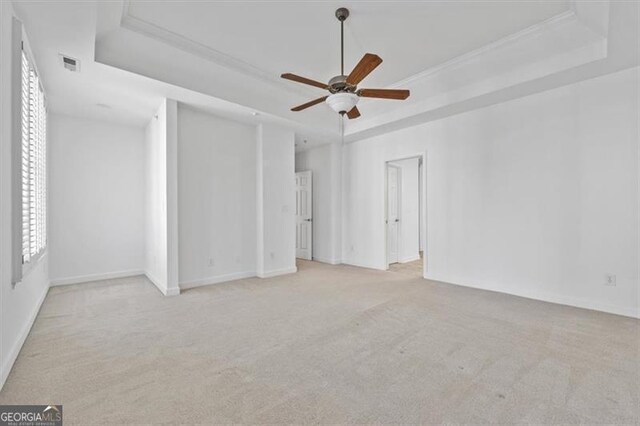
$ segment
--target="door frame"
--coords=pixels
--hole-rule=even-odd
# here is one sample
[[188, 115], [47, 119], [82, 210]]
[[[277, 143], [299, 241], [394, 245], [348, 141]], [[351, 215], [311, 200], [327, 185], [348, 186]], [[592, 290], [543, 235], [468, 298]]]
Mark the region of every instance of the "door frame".
[[404, 160], [416, 158], [422, 161], [421, 191], [419, 201], [423, 207], [419, 221], [422, 220], [424, 224], [424, 234], [425, 238], [423, 256], [423, 278], [425, 278], [428, 271], [429, 260], [428, 231], [428, 217], [427, 212], [428, 208], [427, 189], [427, 177], [428, 173], [427, 162], [427, 151], [392, 158], [384, 161], [382, 167], [383, 167], [384, 179], [383, 205], [384, 211], [382, 225], [384, 234], [384, 248], [385, 270], [389, 270], [388, 255], [388, 232], [386, 220], [388, 204], [388, 193], [387, 189], [388, 181], [388, 176], [387, 169], [388, 163]]
[[[400, 218], [402, 210], [402, 169], [398, 165], [390, 164], [394, 161], [387, 161], [385, 169], [385, 210], [384, 214], [385, 218], [385, 255], [386, 269], [389, 269], [390, 264], [389, 259], [389, 236], [388, 223], [389, 219], [388, 215], [389, 201], [389, 193], [388, 189], [389, 185], [389, 168], [392, 167], [397, 170], [396, 193], [397, 199], [397, 214]], [[396, 227], [396, 241], [397, 245], [396, 254], [396, 258], [399, 259], [399, 250], [401, 238], [400, 226], [399, 221]]]

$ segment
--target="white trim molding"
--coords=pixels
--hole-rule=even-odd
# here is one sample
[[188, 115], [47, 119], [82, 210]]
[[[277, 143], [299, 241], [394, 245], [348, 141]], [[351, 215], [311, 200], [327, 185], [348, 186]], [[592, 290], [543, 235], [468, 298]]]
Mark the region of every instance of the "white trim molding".
[[315, 95], [318, 91], [298, 85], [291, 85], [273, 73], [264, 70], [247, 62], [220, 51], [177, 33], [133, 15], [130, 10], [131, 0], [124, 0], [123, 5], [120, 26], [124, 28], [161, 42], [236, 72], [261, 80], [284, 90], [301, 95], [308, 96]]
[[151, 283], [155, 285], [158, 290], [165, 296], [176, 296], [180, 294], [180, 288], [173, 287], [168, 289], [165, 285], [160, 284], [160, 281], [154, 277], [147, 271], [145, 271], [144, 274]]
[[351, 260], [347, 259], [342, 261], [342, 265], [343, 264], [360, 268], [373, 269], [373, 270], [386, 271], [388, 270], [388, 266], [386, 262], [380, 265], [373, 262], [369, 263], [365, 262], [361, 262], [356, 260]]
[[[282, 89], [301, 95], [310, 96], [316, 92], [303, 86], [293, 86], [285, 82], [276, 75], [252, 64], [206, 45], [135, 15], [131, 11], [131, 0], [123, 0], [120, 22], [121, 27], [172, 46], [180, 50], [194, 55], [231, 70], [269, 83]], [[473, 62], [475, 58], [488, 52], [526, 40], [534, 38], [545, 32], [549, 32], [569, 22], [587, 21], [584, 25], [590, 24], [597, 11], [600, 16], [604, 8], [608, 13], [608, 3], [592, 7], [580, 7], [578, 0], [570, 0], [569, 9], [554, 16], [490, 43], [479, 48], [422, 71], [389, 85], [390, 88], [402, 87], [437, 74], [446, 75], [448, 71], [468, 62]], [[606, 36], [606, 28], [601, 24], [597, 26], [598, 32]], [[361, 99], [364, 104], [372, 101], [367, 99]]]
[[297, 267], [293, 267], [291, 268], [286, 268], [268, 271], [260, 272], [256, 275], [260, 278], [269, 278], [287, 274], [296, 273], [297, 271]]
[[[461, 104], [466, 101], [498, 93], [506, 97], [505, 89], [515, 90], [520, 86], [583, 65], [608, 58], [608, 25], [603, 24], [602, 16], [608, 16], [609, 2], [603, 2], [585, 7], [573, 0], [574, 7], [553, 17], [425, 70], [392, 84], [392, 88], [400, 87], [411, 90], [412, 96], [396, 108], [389, 110], [385, 104], [369, 99], [361, 99], [362, 110], [366, 109], [366, 117], [349, 123], [345, 127], [345, 142], [351, 142], [412, 125], [411, 119], [421, 123], [426, 121], [424, 116], [428, 114], [441, 118], [446, 112], [445, 108]], [[558, 39], [569, 40], [569, 44], [557, 44]], [[463, 112], [463, 108], [455, 110], [456, 114]], [[429, 93], [428, 97], [420, 96]]]
[[53, 287], [58, 286], [70, 285], [84, 283], [113, 279], [130, 277], [134, 276], [145, 275], [144, 270], [128, 270], [126, 271], [120, 271], [105, 273], [93, 274], [78, 276], [63, 278], [52, 280], [50, 285]]
[[341, 259], [336, 258], [336, 259], [325, 258], [323, 257], [314, 256], [313, 255], [312, 260], [317, 262], [324, 263], [332, 265], [338, 265], [342, 263]]
[[[577, 21], [578, 17], [575, 11], [570, 9], [541, 22], [509, 35], [490, 43], [439, 64], [394, 83], [389, 87], [396, 88], [403, 87], [409, 85], [417, 80], [424, 79], [438, 73], [445, 74], [450, 70], [457, 67], [474, 61], [474, 59], [487, 53], [508, 46], [513, 45], [522, 41], [539, 37], [539, 35], [564, 25], [568, 23]], [[366, 102], [371, 102], [371, 99], [362, 99]]]
[[432, 274], [425, 274], [424, 278], [431, 281], [435, 281], [443, 283], [482, 290], [495, 292], [544, 302], [584, 309], [592, 310], [634, 318], [640, 319], [640, 313], [637, 309], [621, 307], [563, 295], [551, 293], [534, 291], [505, 291], [497, 286], [483, 284], [455, 282], [443, 276]]
[[178, 296], [180, 293], [180, 288], [169, 288], [171, 289], [166, 289], [162, 290], [162, 292], [164, 295], [165, 296]]
[[180, 289], [187, 289], [199, 287], [209, 285], [216, 284], [233, 281], [241, 279], [256, 277], [256, 272], [252, 270], [252, 271], [237, 272], [209, 277], [200, 279], [182, 282], [180, 284]]

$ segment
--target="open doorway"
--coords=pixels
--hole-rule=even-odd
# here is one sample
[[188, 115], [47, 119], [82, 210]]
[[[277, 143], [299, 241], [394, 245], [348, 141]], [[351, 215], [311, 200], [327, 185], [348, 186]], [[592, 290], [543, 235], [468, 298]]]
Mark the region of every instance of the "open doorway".
[[386, 201], [385, 205], [386, 211], [385, 229], [386, 239], [386, 257], [388, 270], [422, 277], [424, 273], [424, 251], [426, 244], [424, 196], [424, 183], [423, 154], [411, 157], [394, 160], [386, 162], [386, 174], [385, 187]]

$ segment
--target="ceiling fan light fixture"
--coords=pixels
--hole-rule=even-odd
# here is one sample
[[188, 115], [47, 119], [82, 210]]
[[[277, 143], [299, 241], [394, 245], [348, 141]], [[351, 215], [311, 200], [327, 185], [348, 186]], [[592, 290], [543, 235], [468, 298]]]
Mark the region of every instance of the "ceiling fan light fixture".
[[344, 71], [344, 23], [350, 14], [347, 8], [340, 8], [334, 13], [340, 24], [340, 75], [333, 77], [327, 84], [290, 73], [281, 74], [281, 78], [312, 86], [329, 91], [331, 95], [324, 96], [291, 108], [292, 112], [299, 112], [325, 101], [334, 111], [346, 116], [351, 120], [362, 116], [356, 105], [360, 97], [404, 100], [408, 98], [410, 94], [409, 90], [399, 89], [359, 89], [358, 84], [383, 62], [378, 55], [370, 53], [365, 54], [347, 76]]
[[342, 92], [340, 93], [336, 93], [328, 96], [325, 102], [336, 112], [341, 113], [345, 113], [351, 110], [355, 107], [358, 102], [359, 98], [356, 94], [347, 92]]

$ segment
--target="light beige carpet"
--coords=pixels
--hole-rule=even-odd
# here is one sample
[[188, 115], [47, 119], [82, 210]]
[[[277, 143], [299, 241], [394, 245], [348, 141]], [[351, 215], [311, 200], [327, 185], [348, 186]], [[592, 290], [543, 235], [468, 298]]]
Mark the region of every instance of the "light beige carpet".
[[402, 273], [416, 277], [423, 277], [423, 260], [421, 255], [421, 258], [417, 260], [404, 263], [396, 263], [389, 265], [389, 271], [394, 272]]
[[0, 404], [64, 404], [65, 424], [122, 423], [496, 423], [635, 423], [639, 418], [638, 320], [423, 280], [406, 274], [300, 262], [298, 274], [268, 279], [250, 279], [187, 290], [179, 297], [164, 297], [144, 277], [52, 288], [0, 397]]

